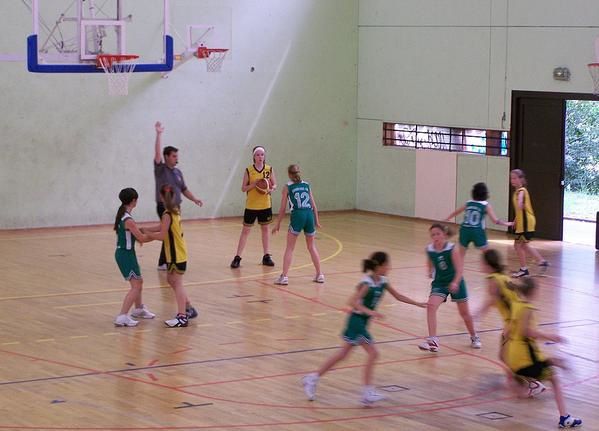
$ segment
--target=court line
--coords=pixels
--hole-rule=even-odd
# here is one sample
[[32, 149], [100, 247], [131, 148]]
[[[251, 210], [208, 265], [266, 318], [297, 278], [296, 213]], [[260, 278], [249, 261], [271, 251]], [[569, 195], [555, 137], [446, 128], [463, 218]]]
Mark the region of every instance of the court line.
[[[124, 373], [134, 371], [142, 371], [185, 366], [189, 366], [232, 361], [247, 360], [306, 353], [339, 349], [338, 345], [312, 348], [308, 349], [299, 349], [280, 352], [273, 352], [249, 355], [227, 357], [206, 359], [147, 366], [133, 367], [104, 371], [99, 371], [61, 376], [46, 377], [31, 379], [0, 382], [0, 386], [12, 385], [82, 377], [93, 376], [103, 374], [111, 374]], [[415, 336], [414, 337], [377, 341], [377, 345], [400, 343], [419, 340], [423, 337]], [[545, 326], [558, 325], [564, 323], [569, 323], [589, 321], [588, 326], [599, 324], [599, 321], [586, 319], [578, 321], [549, 322], [540, 324], [538, 326]], [[448, 338], [465, 335], [467, 332], [459, 332], [439, 335], [439, 338]], [[503, 332], [503, 328], [495, 328], [477, 331], [481, 333]], [[14, 352], [0, 350], [0, 353], [12, 355]], [[432, 355], [428, 356], [423, 356], [421, 359], [437, 356]], [[464, 354], [458, 350], [457, 354]], [[62, 362], [58, 365], [65, 365]]]
[[[120, 288], [116, 289], [109, 289], [89, 291], [84, 291], [66, 292], [16, 296], [0, 297], [0, 301], [4, 301], [30, 299], [35, 299], [59, 297], [78, 296], [92, 294], [101, 294], [121, 292], [127, 291], [125, 288]], [[186, 287], [194, 287], [220, 283], [248, 280], [256, 279], [264, 276], [277, 274], [278, 270], [269, 272], [237, 277], [232, 277], [221, 279], [207, 280], [195, 282], [182, 283]], [[327, 237], [337, 244], [337, 249], [330, 255], [325, 258], [321, 259], [321, 262], [325, 262], [338, 256], [343, 250], [343, 244], [335, 237], [321, 231], [317, 234]], [[165, 283], [157, 286], [144, 286], [144, 290], [158, 290], [169, 286]], [[296, 270], [312, 266], [312, 262], [301, 265], [293, 266], [292, 269]]]

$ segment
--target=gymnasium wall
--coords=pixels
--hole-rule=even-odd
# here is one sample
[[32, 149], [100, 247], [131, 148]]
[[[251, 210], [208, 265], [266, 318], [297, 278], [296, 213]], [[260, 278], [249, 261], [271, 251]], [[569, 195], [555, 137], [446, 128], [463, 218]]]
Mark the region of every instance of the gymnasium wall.
[[[121, 187], [135, 187], [141, 195], [135, 215], [138, 220], [156, 220], [153, 169], [154, 122], [160, 119], [165, 125], [163, 144], [179, 147], [180, 166], [191, 191], [205, 202], [201, 209], [184, 199], [184, 218], [204, 218], [242, 215], [246, 197], [239, 191], [245, 166], [251, 163], [251, 148], [258, 144], [267, 147], [267, 162], [274, 166], [280, 185], [287, 181], [286, 168], [289, 163], [301, 163], [304, 178], [312, 182], [320, 210], [350, 209], [355, 207], [356, 166], [357, 34], [358, 7], [356, 0], [171, 0], [171, 10], [201, 15], [203, 8], [231, 8], [234, 58], [224, 64], [222, 73], [208, 74], [202, 61], [189, 61], [164, 79], [158, 74], [135, 74], [131, 79], [128, 97], [108, 97], [103, 75], [49, 74], [28, 74], [24, 62], [0, 62], [0, 106], [2, 150], [0, 161], [0, 195], [4, 206], [0, 214], [0, 228], [17, 228], [111, 223], [119, 203], [117, 195]], [[32, 28], [31, 15], [21, 1], [3, 1], [0, 10], [3, 20], [0, 53], [25, 53], [25, 41]], [[274, 208], [279, 208], [280, 192], [274, 193]]]
[[[499, 217], [507, 217], [509, 159], [474, 155], [443, 156], [428, 174], [420, 173], [420, 151], [382, 147], [381, 132], [383, 122], [390, 122], [486, 129], [510, 130], [511, 90], [521, 90], [590, 93], [593, 85], [585, 64], [594, 61], [594, 39], [599, 33], [599, 9], [595, 0], [455, 0], [451, 1], [427, 0], [361, 0], [359, 4], [358, 105], [358, 182], [356, 202], [359, 209], [387, 212], [388, 208], [395, 214], [435, 219], [440, 211], [436, 201], [432, 201], [428, 207], [417, 200], [431, 195], [430, 184], [421, 180], [423, 175], [446, 180], [445, 173], [456, 170], [455, 182], [443, 183], [445, 196], [455, 196], [454, 206], [461, 205], [468, 196], [473, 182], [486, 180], [491, 191], [491, 200]], [[396, 188], [397, 170], [418, 173], [400, 177], [402, 194], [409, 197], [405, 204], [397, 205], [376, 201], [369, 194], [371, 190]], [[553, 68], [566, 65], [572, 73], [570, 82], [557, 81], [552, 78]], [[365, 171], [373, 165], [382, 167], [375, 177]]]

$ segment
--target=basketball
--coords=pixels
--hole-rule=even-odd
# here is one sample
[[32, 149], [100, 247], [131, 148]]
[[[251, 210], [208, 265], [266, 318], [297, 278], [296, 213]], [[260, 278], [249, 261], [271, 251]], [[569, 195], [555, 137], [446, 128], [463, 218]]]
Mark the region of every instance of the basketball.
[[267, 178], [260, 178], [256, 183], [256, 189], [259, 193], [264, 194], [268, 193], [270, 189], [270, 184]]

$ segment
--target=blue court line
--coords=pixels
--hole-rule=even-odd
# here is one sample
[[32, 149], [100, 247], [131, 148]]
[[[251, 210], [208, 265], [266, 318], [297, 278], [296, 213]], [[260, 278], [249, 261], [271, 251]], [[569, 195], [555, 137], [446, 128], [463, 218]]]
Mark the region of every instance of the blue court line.
[[[133, 367], [108, 371], [91, 372], [61, 376], [47, 377], [32, 379], [0, 382], [0, 386], [4, 386], [28, 383], [44, 382], [49, 381], [101, 375], [124, 373], [135, 371], [153, 370], [157, 369], [166, 368], [224, 362], [269, 357], [273, 357], [294, 354], [338, 349], [339, 345], [334, 346], [295, 350], [240, 356], [200, 360], [140, 367]], [[566, 327], [589, 326], [599, 324], [599, 321], [591, 319], [582, 319], [580, 320], [558, 322], [550, 322], [539, 324], [539, 326], [551, 326], [570, 323], [589, 322], [576, 325]], [[403, 338], [376, 342], [377, 345], [389, 344], [401, 342], [420, 340], [422, 337], [415, 337]], [[440, 338], [447, 338], [466, 335], [468, 332], [459, 332], [437, 336]], [[477, 331], [479, 333], [490, 333], [503, 331], [503, 328], [490, 329]]]

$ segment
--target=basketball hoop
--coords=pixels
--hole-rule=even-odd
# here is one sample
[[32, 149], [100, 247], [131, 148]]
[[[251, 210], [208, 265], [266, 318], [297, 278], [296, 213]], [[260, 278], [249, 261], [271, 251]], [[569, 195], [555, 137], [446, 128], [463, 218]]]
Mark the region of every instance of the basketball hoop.
[[136, 55], [127, 55], [101, 54], [96, 57], [96, 66], [103, 69], [108, 80], [108, 91], [111, 96], [124, 95], [128, 95], [128, 82], [131, 74], [134, 70], [136, 65], [135, 63], [129, 63], [128, 61], [140, 58]]
[[593, 84], [594, 88], [592, 93], [598, 96], [599, 96], [599, 63], [590, 63], [589, 65], [588, 63], [588, 68], [593, 80]]
[[196, 54], [199, 59], [206, 59], [207, 72], [221, 72], [222, 65], [228, 51], [228, 49], [216, 48], [208, 48], [203, 46], [199, 46], [197, 50], [197, 54]]

